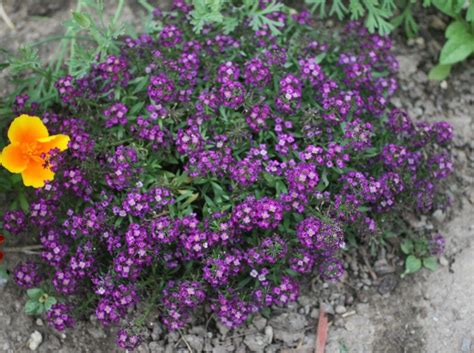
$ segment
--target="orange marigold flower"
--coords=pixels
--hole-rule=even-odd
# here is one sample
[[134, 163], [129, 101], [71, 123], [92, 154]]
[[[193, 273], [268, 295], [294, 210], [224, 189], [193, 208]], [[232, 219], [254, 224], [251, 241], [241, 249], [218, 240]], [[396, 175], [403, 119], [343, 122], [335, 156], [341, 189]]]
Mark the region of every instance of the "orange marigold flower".
[[50, 136], [46, 127], [39, 117], [26, 115], [24, 114], [13, 120], [8, 131], [8, 137], [11, 143], [4, 148], [0, 156], [0, 163], [9, 171], [13, 173], [21, 173], [24, 185], [39, 188], [44, 186], [46, 181], [50, 181], [54, 179], [54, 173], [51, 169], [49, 159], [52, 150], [56, 150], [63, 151], [67, 149], [70, 138], [66, 135], [61, 134]]

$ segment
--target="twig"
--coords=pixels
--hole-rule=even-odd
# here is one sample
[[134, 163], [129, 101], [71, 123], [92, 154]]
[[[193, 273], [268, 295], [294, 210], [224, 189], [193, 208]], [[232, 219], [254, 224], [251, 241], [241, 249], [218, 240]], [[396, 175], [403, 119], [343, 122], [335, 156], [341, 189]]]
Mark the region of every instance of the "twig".
[[2, 250], [6, 253], [14, 253], [12, 252], [22, 253], [30, 255], [38, 255], [39, 253], [33, 250], [42, 250], [44, 246], [40, 245], [28, 245], [30, 246], [16, 247], [6, 247]]
[[[194, 352], [192, 348], [185, 338], [184, 339], [184, 335], [183, 335], [181, 330], [178, 330], [178, 331], [180, 335], [181, 340], [185, 343], [190, 353], [193, 353]], [[175, 345], [175, 347], [179, 344], [179, 340]]]
[[371, 276], [373, 280], [377, 280], [378, 278], [374, 271], [373, 270], [371, 265], [368, 259], [368, 256], [366, 251], [362, 247], [361, 251], [363, 260], [368, 269], [368, 271]]
[[351, 311], [345, 313], [341, 315], [342, 318], [346, 318], [352, 316], [356, 314], [356, 311], [355, 310], [351, 310]]
[[321, 306], [320, 309], [320, 313], [318, 323], [316, 338], [316, 342], [315, 353], [324, 353], [327, 339], [328, 331], [328, 319], [323, 306]]
[[226, 338], [222, 341], [220, 342], [225, 342], [234, 338], [236, 338], [248, 335], [253, 334], [258, 332], [258, 330], [250, 330], [241, 334], [234, 335]]
[[13, 23], [8, 16], [5, 10], [4, 11], [3, 0], [0, 0], [0, 16], [6, 24], [12, 31], [16, 31], [15, 25]]

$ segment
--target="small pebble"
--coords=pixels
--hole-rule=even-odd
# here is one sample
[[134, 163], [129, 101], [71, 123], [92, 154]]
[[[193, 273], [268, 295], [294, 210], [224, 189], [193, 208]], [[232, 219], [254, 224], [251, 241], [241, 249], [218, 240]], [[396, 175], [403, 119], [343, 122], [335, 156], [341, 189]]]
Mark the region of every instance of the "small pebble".
[[446, 215], [442, 210], [438, 209], [432, 215], [435, 220], [440, 223], [444, 222]]
[[447, 257], [442, 256], [439, 258], [439, 262], [441, 266], [445, 267], [449, 265], [449, 261], [445, 258]]
[[319, 317], [319, 310], [315, 308], [311, 310], [310, 316], [311, 318], [316, 319]]
[[445, 89], [444, 90], [448, 88], [448, 84], [447, 81], [443, 80], [440, 84], [441, 89]]
[[346, 313], [347, 310], [346, 310], [345, 306], [341, 305], [337, 305], [335, 309], [335, 312], [338, 314], [342, 314]]
[[471, 339], [467, 338], [463, 338], [461, 349], [462, 353], [470, 353], [471, 351]]
[[35, 322], [37, 326], [43, 326], [44, 324], [41, 318], [37, 318]]
[[34, 331], [30, 336], [30, 337], [27, 343], [28, 347], [31, 351], [34, 351], [38, 349], [38, 348], [41, 344], [43, 340], [41, 333], [38, 331]]

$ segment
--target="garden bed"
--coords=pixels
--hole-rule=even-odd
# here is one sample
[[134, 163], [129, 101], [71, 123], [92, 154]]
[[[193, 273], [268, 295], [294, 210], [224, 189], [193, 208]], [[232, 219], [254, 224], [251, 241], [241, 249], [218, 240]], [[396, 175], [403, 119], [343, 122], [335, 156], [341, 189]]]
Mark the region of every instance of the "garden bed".
[[[257, 316], [251, 324], [230, 332], [225, 328], [197, 320], [182, 333], [165, 333], [150, 319], [149, 334], [146, 345], [139, 346], [138, 351], [167, 352], [195, 350], [222, 352], [243, 352], [247, 349], [261, 348], [269, 352], [295, 348], [302, 352], [313, 351], [316, 320], [320, 303], [324, 303], [333, 323], [328, 351], [367, 352], [431, 352], [439, 326], [430, 324], [430, 305], [411, 305], [420, 300], [431, 301], [440, 299], [438, 295], [431, 297], [422, 287], [435, 288], [431, 281], [436, 282], [438, 277], [421, 274], [398, 283], [403, 264], [399, 258], [390, 252], [379, 254], [379, 259], [369, 258], [368, 249], [361, 248], [359, 252], [345, 257], [344, 261], [349, 264], [348, 274], [342, 282], [335, 284], [324, 284], [315, 278], [302, 288], [302, 295], [297, 303], [273, 312], [269, 318]], [[397, 40], [396, 49], [401, 66], [401, 80], [400, 105], [408, 110], [414, 118], [428, 118], [434, 121], [445, 119], [453, 124], [457, 133], [454, 141], [456, 159], [460, 166], [457, 179], [449, 188], [455, 199], [454, 210], [463, 207], [464, 211], [445, 226], [448, 243], [447, 258], [441, 260], [445, 267], [441, 278], [446, 284], [435, 284], [440, 288], [449, 288], [452, 278], [447, 272], [449, 267], [466, 274], [456, 276], [456, 285], [469, 288], [469, 256], [464, 256], [473, 250], [468, 236], [472, 236], [472, 227], [469, 222], [472, 211], [472, 155], [473, 127], [469, 113], [472, 108], [472, 70], [463, 66], [450, 77], [446, 87], [427, 82], [426, 74], [433, 59], [429, 52], [421, 54], [420, 49], [433, 46], [434, 38], [426, 37], [408, 45], [403, 37]], [[0, 326], [0, 350], [27, 351], [28, 341], [33, 331], [39, 331], [44, 341], [37, 351], [89, 352], [110, 352], [114, 350], [114, 335], [102, 329], [94, 319], [80, 322], [74, 330], [59, 334], [45, 327], [42, 322], [31, 318], [22, 313], [25, 299], [11, 282], [1, 289], [0, 319], [5, 325]], [[452, 299], [452, 305], [461, 312], [461, 324], [452, 335], [441, 336], [460, 347], [469, 338], [469, 327], [473, 326], [467, 314], [470, 310], [468, 298], [458, 296]], [[32, 19], [22, 7], [19, 11], [11, 13], [12, 20], [19, 25], [19, 31], [14, 37], [18, 44], [24, 41], [42, 20]], [[435, 211], [434, 219], [410, 220], [415, 228], [443, 227], [450, 215]], [[52, 11], [52, 22], [63, 17], [67, 10]], [[367, 340], [360, 338], [361, 332], [356, 330], [359, 324], [367, 328]], [[448, 327], [451, 323], [450, 313], [437, 318]], [[24, 256], [9, 255], [9, 267]], [[449, 305], [436, 300], [435, 305], [444, 306], [440, 316], [449, 309]], [[465, 263], [456, 263], [453, 255], [463, 251], [459, 257]]]

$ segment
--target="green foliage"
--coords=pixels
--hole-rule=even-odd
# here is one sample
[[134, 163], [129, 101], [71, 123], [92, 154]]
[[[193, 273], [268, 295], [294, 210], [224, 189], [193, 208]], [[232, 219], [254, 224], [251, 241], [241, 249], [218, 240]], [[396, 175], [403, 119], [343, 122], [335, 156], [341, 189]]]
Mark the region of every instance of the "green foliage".
[[[70, 74], [80, 76], [85, 73], [90, 63], [95, 61], [97, 58], [110, 53], [118, 53], [118, 48], [115, 42], [119, 36], [125, 34], [125, 28], [124, 24], [119, 24], [119, 20], [126, 0], [119, 0], [113, 17], [107, 24], [104, 20], [104, 2], [101, 0], [79, 0], [77, 10], [72, 13], [72, 19], [65, 23], [67, 34], [73, 37], [70, 44], [71, 50], [68, 66]], [[92, 49], [88, 46], [83, 45], [77, 38], [82, 34], [87, 39], [92, 40], [95, 44]]]
[[347, 1], [341, 0], [333, 0], [330, 9], [327, 8], [327, 0], [306, 0], [306, 3], [310, 6], [312, 13], [316, 12], [323, 18], [327, 16], [331, 16], [336, 15], [339, 20], [342, 20], [348, 17], [352, 20], [358, 20], [365, 17], [365, 25], [372, 33], [376, 31], [382, 34], [387, 34], [393, 30], [394, 26], [390, 21], [394, 14], [395, 7], [392, 0], [351, 0]]
[[425, 268], [434, 271], [437, 269], [437, 257], [430, 255], [427, 239], [422, 238], [413, 240], [411, 239], [405, 239], [401, 242], [400, 246], [401, 250], [407, 257], [405, 261], [405, 270], [401, 277], [420, 271], [420, 269]]
[[287, 8], [281, 3], [273, 2], [269, 4], [263, 9], [259, 6], [259, 2], [254, 0], [243, 0], [240, 6], [236, 6], [229, 0], [193, 0], [192, 2], [194, 9], [191, 13], [191, 22], [196, 33], [200, 33], [205, 25], [214, 25], [221, 28], [227, 34], [233, 32], [237, 26], [247, 20], [250, 22], [252, 29], [257, 30], [266, 27], [268, 27], [273, 35], [281, 34], [279, 29], [283, 24], [267, 16], [280, 11], [286, 12]]
[[6, 266], [3, 264], [1, 264], [0, 267], [0, 284], [4, 283], [8, 281], [9, 275], [8, 275]]
[[29, 298], [25, 304], [25, 313], [29, 315], [38, 315], [42, 314], [50, 309], [52, 305], [56, 304], [57, 302], [56, 298], [47, 294], [43, 289], [39, 288], [32, 288], [27, 290], [27, 294], [28, 298]]
[[[305, 0], [311, 7], [312, 11], [318, 13], [321, 17], [336, 16], [340, 20], [347, 18], [354, 20], [364, 19], [364, 23], [370, 32], [378, 32], [383, 35], [390, 33], [394, 28], [401, 27], [410, 38], [418, 33], [418, 26], [413, 15], [414, 6], [419, 5], [417, 0], [336, 0], [329, 2], [325, 0]], [[446, 36], [447, 40], [440, 54], [439, 64], [432, 69], [429, 74], [430, 80], [443, 80], [449, 75], [452, 65], [466, 60], [474, 51], [474, 2], [471, 2], [466, 9], [464, 0], [425, 0], [420, 4], [424, 7], [433, 6], [446, 15], [452, 17], [453, 21], [446, 30]], [[332, 4], [328, 11], [328, 3]]]

